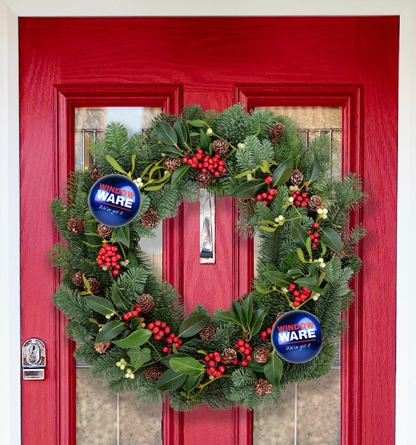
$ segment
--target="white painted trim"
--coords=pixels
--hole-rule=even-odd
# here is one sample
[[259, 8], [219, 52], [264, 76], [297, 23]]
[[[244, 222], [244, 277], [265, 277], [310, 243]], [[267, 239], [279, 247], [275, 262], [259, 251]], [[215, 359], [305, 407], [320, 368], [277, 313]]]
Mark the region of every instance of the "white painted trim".
[[[414, 420], [416, 416], [416, 358], [412, 338], [414, 295], [409, 277], [413, 275], [412, 253], [416, 251], [416, 237], [412, 224], [416, 219], [416, 207], [410, 204], [409, 194], [415, 190], [412, 181], [412, 170], [416, 164], [416, 148], [411, 145], [416, 139], [415, 123], [416, 119], [416, 0], [364, 0], [351, 2], [346, 0], [299, 0], [295, 2], [282, 2], [274, 0], [213, 0], [197, 3], [192, 0], [161, 0], [152, 2], [148, 0], [48, 0], [5, 0], [0, 0], [0, 116], [1, 154], [0, 171], [3, 188], [3, 201], [7, 200], [8, 212], [1, 215], [0, 232], [3, 236], [3, 252], [7, 252], [8, 261], [2, 261], [2, 309], [0, 313], [0, 336], [5, 360], [0, 368], [0, 380], [2, 400], [0, 407], [0, 430], [3, 444], [20, 444], [19, 410], [20, 406], [20, 333], [16, 318], [19, 311], [19, 221], [18, 69], [17, 16], [225, 16], [276, 15], [400, 15], [401, 26], [400, 33], [399, 144], [398, 232], [397, 343], [396, 445], [412, 445], [414, 441]], [[389, 214], [385, 216], [387, 231]]]

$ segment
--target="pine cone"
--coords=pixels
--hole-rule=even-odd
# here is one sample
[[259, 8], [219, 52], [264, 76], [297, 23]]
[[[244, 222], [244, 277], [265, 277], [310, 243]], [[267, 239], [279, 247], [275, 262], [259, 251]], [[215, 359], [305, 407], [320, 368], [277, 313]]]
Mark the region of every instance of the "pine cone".
[[98, 343], [94, 345], [95, 350], [101, 354], [104, 354], [110, 346], [112, 342], [108, 341], [103, 343]]
[[267, 360], [270, 354], [270, 351], [265, 347], [259, 347], [255, 350], [254, 355], [254, 359], [259, 363], [266, 363]]
[[[90, 289], [93, 294], [97, 294], [100, 292], [101, 288], [101, 284], [97, 279], [93, 278], [88, 278], [88, 284], [89, 282]], [[84, 284], [84, 288], [86, 292], [88, 290], [86, 286]]]
[[195, 178], [200, 187], [205, 187], [212, 183], [213, 175], [210, 171], [207, 170], [206, 174], [201, 171], [200, 170]]
[[72, 281], [74, 285], [79, 287], [84, 285], [83, 279], [83, 275], [81, 271], [77, 272], [72, 276]]
[[173, 171], [177, 169], [177, 168], [181, 166], [181, 160], [178, 158], [166, 157], [163, 163], [164, 168], [169, 171]]
[[276, 143], [280, 141], [285, 135], [285, 127], [283, 124], [279, 123], [277, 123], [274, 127], [270, 129], [270, 136], [273, 143]]
[[254, 385], [254, 389], [257, 395], [264, 397], [271, 393], [272, 389], [272, 386], [267, 380], [263, 379], [259, 379]]
[[97, 165], [96, 165], [90, 170], [90, 174], [92, 178], [92, 179], [97, 180], [101, 178], [103, 174], [103, 173], [99, 166]]
[[277, 320], [286, 313], [283, 311], [279, 313], [276, 315], [276, 320]]
[[150, 208], [141, 216], [141, 221], [144, 226], [148, 228], [152, 228], [156, 225], [159, 220], [159, 213], [151, 208]]
[[82, 219], [77, 218], [73, 218], [69, 220], [68, 225], [68, 230], [70, 230], [72, 234], [77, 235], [82, 234], [84, 230], [84, 223]]
[[208, 324], [200, 331], [199, 335], [201, 339], [208, 341], [212, 339], [215, 335], [216, 333], [216, 329], [213, 325], [209, 324]]
[[290, 181], [292, 185], [299, 185], [302, 183], [303, 179], [303, 173], [298, 170], [294, 170], [290, 178]]
[[161, 376], [163, 372], [161, 366], [157, 364], [152, 364], [146, 371], [146, 379], [153, 380], [158, 380]]
[[253, 198], [243, 199], [238, 199], [238, 202], [242, 204], [251, 205], [255, 205], [257, 202], [257, 200], [254, 196]]
[[142, 312], [145, 314], [149, 312], [154, 306], [154, 301], [152, 296], [148, 294], [141, 294], [137, 302], [138, 305], [142, 308]]
[[229, 364], [233, 362], [233, 361], [237, 359], [237, 353], [234, 349], [228, 348], [226, 348], [221, 355], [221, 363], [224, 364]]
[[101, 237], [106, 238], [110, 238], [112, 233], [113, 228], [103, 224], [98, 224], [97, 228], [97, 232]]
[[228, 153], [229, 149], [229, 145], [226, 141], [219, 139], [213, 142], [213, 151], [223, 157]]
[[308, 205], [309, 209], [311, 212], [315, 212], [322, 207], [322, 200], [319, 196], [315, 195], [314, 195], [309, 198]]

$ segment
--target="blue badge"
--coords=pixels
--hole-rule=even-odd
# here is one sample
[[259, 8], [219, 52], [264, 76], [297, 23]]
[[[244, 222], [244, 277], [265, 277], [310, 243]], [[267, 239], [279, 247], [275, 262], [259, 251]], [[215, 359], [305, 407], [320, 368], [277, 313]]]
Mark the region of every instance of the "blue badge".
[[141, 199], [139, 190], [135, 183], [127, 177], [122, 175], [112, 174], [104, 177], [98, 180], [93, 186], [90, 191], [88, 203], [94, 218], [101, 223], [111, 227], [119, 227], [129, 224], [136, 216], [140, 209]]
[[322, 341], [320, 325], [318, 319], [310, 313], [300, 310], [293, 310], [281, 316], [275, 323], [273, 328], [271, 337], [274, 348], [277, 354], [283, 359], [292, 363], [303, 363], [309, 361], [318, 355], [322, 348]]

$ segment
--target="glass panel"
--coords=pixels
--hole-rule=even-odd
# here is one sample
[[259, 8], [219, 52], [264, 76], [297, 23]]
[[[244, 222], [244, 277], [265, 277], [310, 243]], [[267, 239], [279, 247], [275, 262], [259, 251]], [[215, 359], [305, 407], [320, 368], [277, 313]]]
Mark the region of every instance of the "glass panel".
[[[108, 391], [106, 382], [92, 378], [89, 368], [77, 362], [77, 380], [76, 385], [77, 399], [77, 444], [82, 445], [108, 445], [136, 445], [161, 444], [161, 431], [162, 405], [154, 405], [148, 406], [137, 401], [134, 394], [116, 394]], [[111, 122], [119, 122], [126, 126], [129, 135], [147, 128], [154, 116], [161, 112], [161, 108], [129, 107], [108, 107], [106, 108], [79, 108], [75, 110], [75, 163], [76, 169], [83, 169], [93, 164], [93, 160], [88, 150], [88, 144], [92, 138], [103, 136], [106, 126]], [[162, 274], [162, 228], [160, 225], [155, 239], [141, 239], [140, 248], [149, 255], [153, 271], [161, 280]]]
[[[315, 381], [299, 383], [288, 387], [279, 406], [275, 407], [265, 404], [254, 412], [253, 433], [254, 445], [259, 445], [266, 443], [305, 445], [321, 444], [332, 445], [340, 444], [340, 345], [338, 340], [335, 345], [337, 354], [330, 374], [321, 378], [318, 387]], [[263, 107], [256, 110], [272, 110], [275, 115], [285, 115], [290, 117], [299, 129], [304, 141], [305, 146], [309, 147], [312, 141], [321, 134], [327, 134], [330, 139], [331, 153], [333, 164], [331, 174], [332, 178], [340, 178], [342, 170], [341, 122], [342, 116], [340, 108], [313, 107]], [[260, 245], [259, 239], [255, 236], [254, 243], [254, 274], [256, 275], [257, 263], [259, 255]], [[291, 428], [292, 434], [287, 431], [290, 424]]]

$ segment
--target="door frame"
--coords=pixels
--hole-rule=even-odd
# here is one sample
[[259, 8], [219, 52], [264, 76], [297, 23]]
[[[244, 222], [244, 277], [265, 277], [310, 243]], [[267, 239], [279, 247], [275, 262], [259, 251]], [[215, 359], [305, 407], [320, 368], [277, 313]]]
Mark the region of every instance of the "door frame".
[[[1, 317], [1, 329], [8, 365], [0, 368], [0, 379], [3, 387], [3, 397], [10, 402], [8, 406], [2, 403], [1, 429], [5, 439], [14, 444], [20, 442], [20, 335], [20, 326], [15, 321], [15, 315], [19, 310], [19, 284], [20, 280], [19, 259], [19, 158], [18, 79], [18, 59], [17, 18], [23, 16], [55, 16], [70, 15], [74, 16], [101, 15], [159, 15], [160, 5], [145, 5], [117, 3], [117, 12], [111, 5], [103, 6], [98, 15], [93, 5], [75, 1], [69, 6], [47, 1], [41, 6], [10, 0], [7, 5], [0, 3], [0, 62], [0, 90], [4, 99], [0, 104], [0, 128], [4, 137], [3, 151], [5, 161], [1, 167], [8, 191], [7, 197], [8, 217], [1, 220], [2, 233], [9, 233], [4, 241], [9, 263], [5, 265], [3, 286], [6, 296], [3, 300], [4, 305]], [[406, 293], [405, 280], [411, 274], [409, 242], [405, 236], [415, 215], [415, 210], [405, 204], [406, 196], [411, 182], [410, 167], [416, 163], [416, 154], [412, 149], [412, 124], [416, 117], [416, 55], [412, 48], [412, 31], [416, 16], [416, 9], [410, 2], [383, 4], [372, 1], [346, 5], [340, 0], [322, 2], [318, 5], [311, 5], [307, 2], [299, 2], [296, 6], [288, 4], [271, 7], [267, 1], [257, 0], [255, 15], [298, 15], [301, 10], [303, 15], [388, 15], [400, 15], [400, 35], [399, 146], [398, 262], [397, 343], [401, 346], [397, 351], [396, 420], [396, 441], [400, 444], [411, 444], [412, 419], [416, 413], [416, 404], [410, 400], [416, 400], [416, 386], [411, 384], [410, 370], [416, 368], [415, 358], [407, 356], [410, 345], [410, 315], [407, 309], [412, 297]], [[250, 1], [244, 0], [238, 13], [232, 10], [232, 5], [223, 4], [215, 10], [215, 15], [238, 15], [250, 13]], [[185, 3], [172, 5], [167, 1], [163, 9], [165, 15], [185, 15], [190, 13]], [[198, 15], [212, 15], [212, 5], [208, 11], [201, 4]], [[414, 248], [415, 241], [410, 242]]]

